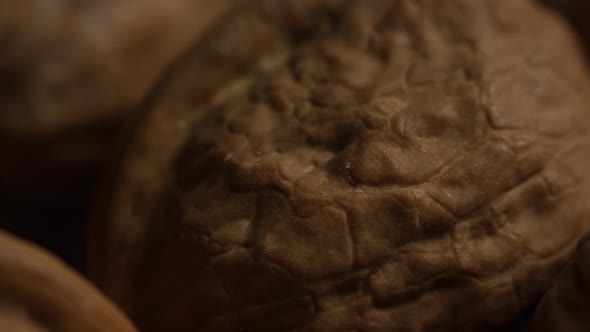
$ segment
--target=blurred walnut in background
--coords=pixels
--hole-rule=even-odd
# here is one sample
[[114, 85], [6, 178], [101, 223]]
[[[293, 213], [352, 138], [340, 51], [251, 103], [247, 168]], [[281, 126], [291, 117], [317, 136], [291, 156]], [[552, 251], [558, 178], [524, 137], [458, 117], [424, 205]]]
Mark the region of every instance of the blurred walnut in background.
[[[2, 101], [3, 114], [0, 121], [3, 131], [18, 138], [53, 134], [76, 127], [91, 125], [99, 121], [109, 121], [125, 113], [145, 95], [146, 90], [159, 75], [164, 67], [190, 44], [194, 37], [224, 6], [224, 1], [192, 0], [132, 0], [120, 1], [62, 0], [50, 5], [41, 0], [4, 0], [1, 4], [8, 4], [10, 10], [1, 10], [6, 13], [15, 12], [16, 16], [4, 14], [8, 25], [4, 33], [11, 47], [6, 50], [8, 59], [17, 58], [11, 62], [21, 62], [19, 79], [8, 84], [17, 93], [5, 96]], [[22, 59], [17, 57], [22, 51]]]
[[0, 231], [0, 291], [0, 331], [9, 332], [76, 332], [80, 331], [91, 332], [133, 332], [137, 331], [123, 314], [91, 284], [52, 255], [28, 242], [14, 237]]
[[170, 63], [187, 49], [200, 32], [234, 0], [55, 0], [0, 0], [0, 124], [0, 151], [2, 158], [0, 165], [0, 193], [4, 220], [20, 220], [12, 225], [3, 222], [0, 226], [35, 240], [59, 252], [74, 244], [74, 237], [62, 236], [58, 239], [47, 238], [47, 233], [74, 233], [78, 236], [80, 219], [87, 204], [88, 198], [105, 160], [109, 158], [123, 121], [140, 102]]

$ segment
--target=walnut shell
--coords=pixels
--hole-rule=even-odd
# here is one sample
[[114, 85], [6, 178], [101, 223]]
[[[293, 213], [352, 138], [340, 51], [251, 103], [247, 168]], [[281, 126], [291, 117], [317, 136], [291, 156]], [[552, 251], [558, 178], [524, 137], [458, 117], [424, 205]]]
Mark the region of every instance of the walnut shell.
[[64, 332], [132, 332], [137, 331], [123, 314], [90, 284], [60, 261], [40, 248], [0, 231], [0, 330], [14, 332], [41, 332], [45, 331]]
[[90, 273], [102, 288], [128, 311], [143, 331], [466, 331], [509, 322], [540, 296], [571, 254], [579, 235], [590, 226], [590, 183], [586, 172], [590, 163], [590, 81], [574, 38], [552, 14], [525, 0], [255, 1], [221, 20], [150, 99], [149, 109], [138, 126], [99, 207], [90, 248]]
[[[0, 149], [6, 160], [0, 167], [0, 187], [23, 187], [42, 192], [57, 191], [56, 187], [73, 187], [66, 174], [81, 172], [100, 166], [109, 158], [122, 123], [137, 107], [164, 71], [216, 17], [233, 5], [236, 0], [106, 0], [102, 1], [80, 0], [58, 0], [48, 8], [45, 0], [8, 0], [0, 4], [0, 37], [6, 44], [0, 55]], [[3, 65], [2, 57], [15, 59]]]
[[188, 47], [193, 41], [216, 17], [233, 4], [236, 0], [105, 0], [101, 1], [83, 0], [58, 0], [49, 6], [43, 0], [8, 0], [0, 4], [0, 35], [7, 43], [0, 56], [15, 59], [3, 65], [0, 61], [0, 83], [2, 87], [0, 102], [3, 110], [0, 114], [0, 134], [23, 139], [44, 138], [94, 126], [98, 123], [117, 121], [135, 108], [166, 67]]
[[32, 0], [0, 0], [0, 148], [0, 154], [4, 157], [0, 166], [0, 196], [7, 196], [6, 208], [0, 212], [0, 226], [44, 244], [75, 263], [79, 240], [71, 235], [79, 236], [86, 205], [106, 163], [115, 149], [121, 128], [168, 66], [190, 46], [200, 33], [219, 15], [233, 5], [234, 0]]

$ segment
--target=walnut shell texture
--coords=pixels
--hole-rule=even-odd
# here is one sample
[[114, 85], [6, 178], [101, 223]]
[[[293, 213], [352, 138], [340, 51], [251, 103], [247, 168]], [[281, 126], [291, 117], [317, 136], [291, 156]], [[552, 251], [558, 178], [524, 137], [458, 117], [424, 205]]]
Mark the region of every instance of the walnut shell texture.
[[21, 332], [77, 332], [81, 331], [96, 332], [132, 332], [137, 331], [123, 314], [88, 282], [49, 253], [27, 242], [18, 239], [0, 230], [0, 331]]
[[144, 331], [469, 331], [505, 323], [536, 301], [573, 251], [579, 235], [590, 227], [589, 141], [590, 84], [576, 40], [557, 18], [529, 0], [294, 1], [251, 1], [219, 21], [153, 95], [99, 208], [90, 248], [90, 272], [95, 281], [126, 310]]

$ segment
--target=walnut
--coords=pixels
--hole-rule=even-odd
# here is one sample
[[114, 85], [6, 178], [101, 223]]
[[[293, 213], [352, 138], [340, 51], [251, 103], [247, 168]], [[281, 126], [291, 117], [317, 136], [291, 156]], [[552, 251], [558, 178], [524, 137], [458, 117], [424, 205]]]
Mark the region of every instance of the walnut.
[[14, 237], [0, 230], [0, 330], [15, 332], [43, 332], [47, 331], [66, 332], [90, 331], [95, 332], [132, 332], [137, 331], [120, 311], [84, 279], [53, 256], [42, 249]]
[[102, 1], [82, 0], [59, 0], [49, 5], [43, 0], [8, 0], [0, 4], [0, 36], [9, 43], [0, 56], [14, 59], [6, 65], [0, 77], [3, 89], [0, 104], [3, 110], [0, 116], [0, 132], [4, 135], [27, 139], [62, 134], [114, 120], [133, 110], [145, 96], [146, 92], [161, 75], [162, 70], [184, 51], [197, 36], [221, 13], [236, 1], [228, 0], [215, 1], [207, 0], [106, 0]]
[[590, 227], [589, 136], [590, 82], [575, 40], [552, 14], [525, 0], [423, 0], [254, 1], [220, 20], [154, 95], [99, 204], [90, 247], [90, 273], [93, 279], [129, 313], [143, 331], [469, 331], [509, 322], [535, 302], [573, 252], [577, 238]]
[[[233, 0], [6, 0], [0, 2], [0, 150], [3, 157], [0, 167], [0, 195], [9, 200], [0, 215], [0, 226], [47, 244], [64, 255], [72, 256], [72, 252], [65, 252], [61, 247], [64, 242], [79, 243], [70, 235], [80, 231], [82, 215], [80, 206], [85, 206], [106, 163], [111, 157], [124, 122], [134, 111], [168, 66], [190, 46], [195, 38], [218, 16], [233, 4]], [[62, 230], [57, 240], [40, 231], [45, 223]]]
[[69, 184], [67, 174], [76, 173], [103, 163], [109, 157], [122, 122], [138, 105], [159, 78], [163, 70], [173, 62], [212, 21], [232, 4], [233, 0], [212, 1], [208, 0], [106, 0], [102, 1], [80, 0], [58, 0], [49, 4], [42, 0], [7, 0], [0, 3], [0, 39], [3, 43], [0, 59], [0, 150], [6, 157], [1, 169], [0, 185], [5, 186], [34, 188], [38, 191], [53, 191], [49, 189]]

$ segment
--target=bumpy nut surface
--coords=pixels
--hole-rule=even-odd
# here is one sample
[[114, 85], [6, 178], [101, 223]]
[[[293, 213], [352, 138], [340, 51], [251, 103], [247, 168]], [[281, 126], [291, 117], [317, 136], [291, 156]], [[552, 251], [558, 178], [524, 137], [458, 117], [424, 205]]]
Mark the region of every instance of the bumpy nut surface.
[[528, 1], [501, 0], [293, 1], [257, 1], [225, 18], [194, 50], [155, 95], [103, 199], [90, 247], [91, 276], [148, 331], [442, 331], [469, 330], [508, 322], [539, 297], [573, 251], [578, 235], [590, 227], [590, 185], [586, 174], [590, 161], [588, 76], [573, 39], [556, 18]]
[[137, 331], [123, 314], [91, 285], [80, 276], [54, 257], [43, 250], [0, 231], [0, 331], [21, 332], [77, 332], [81, 331], [96, 332], [132, 332]]

